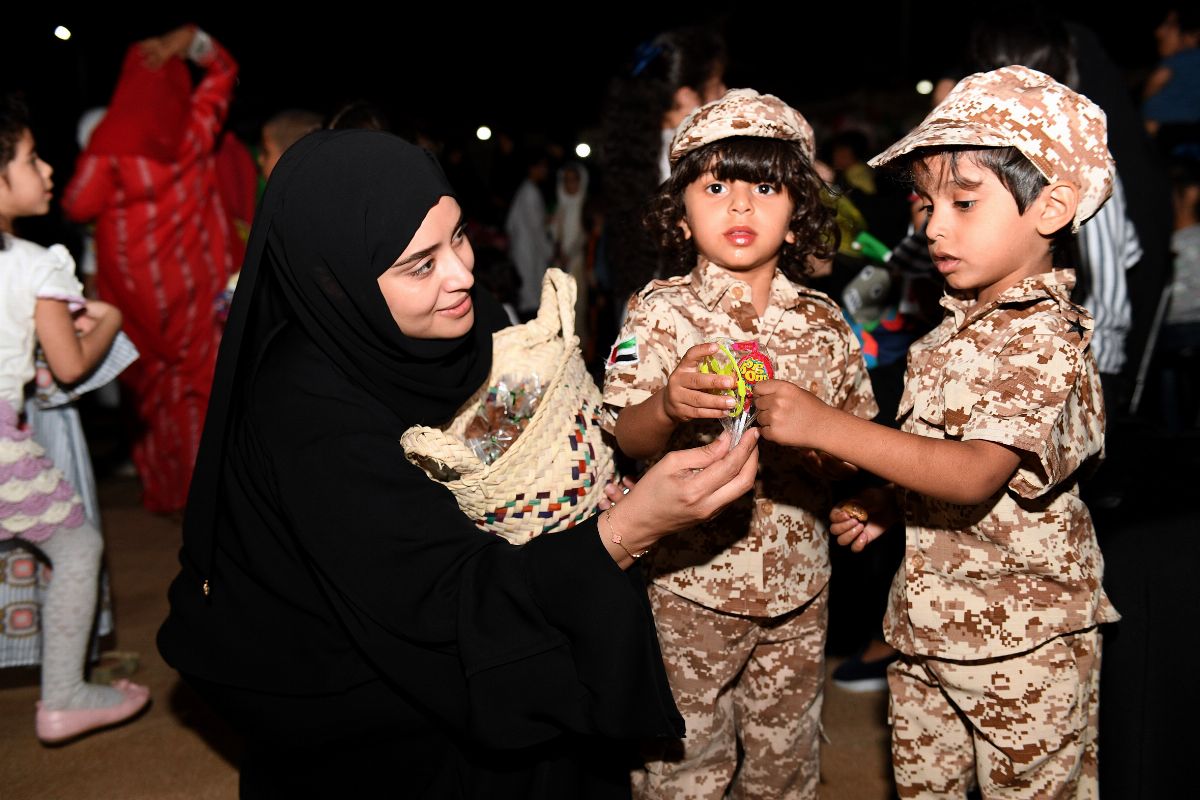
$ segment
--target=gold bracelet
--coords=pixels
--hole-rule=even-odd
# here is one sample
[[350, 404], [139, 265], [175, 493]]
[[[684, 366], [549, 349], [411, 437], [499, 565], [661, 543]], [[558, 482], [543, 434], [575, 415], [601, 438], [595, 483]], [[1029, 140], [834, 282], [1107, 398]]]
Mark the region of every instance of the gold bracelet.
[[611, 531], [610, 541], [618, 546], [628, 554], [631, 558], [636, 559], [640, 558], [650, 551], [648, 548], [636, 553], [628, 549], [623, 542], [622, 537], [617, 531], [611, 517], [612, 507], [605, 511], [605, 516]]

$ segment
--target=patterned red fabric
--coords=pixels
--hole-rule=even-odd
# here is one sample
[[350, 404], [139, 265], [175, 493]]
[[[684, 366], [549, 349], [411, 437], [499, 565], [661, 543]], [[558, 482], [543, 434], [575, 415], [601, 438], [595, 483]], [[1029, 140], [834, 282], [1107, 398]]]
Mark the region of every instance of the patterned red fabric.
[[227, 131], [221, 138], [216, 153], [217, 186], [228, 218], [233, 269], [239, 269], [244, 258], [246, 245], [255, 209], [258, 180], [258, 169], [248, 148], [231, 132]]
[[151, 72], [131, 50], [114, 94], [114, 104], [96, 136], [106, 129], [97, 146], [84, 151], [63, 199], [64, 212], [76, 222], [96, 220], [97, 292], [123, 312], [125, 331], [141, 352], [141, 358], [121, 375], [132, 396], [141, 425], [134, 438], [133, 457], [143, 482], [145, 506], [152, 511], [171, 512], [184, 507], [210, 389], [219, 335], [214, 316], [214, 301], [234, 267], [228, 220], [217, 185], [214, 151], [228, 108], [238, 66], [225, 49], [215, 42], [203, 78], [185, 99], [187, 114], [173, 162], [152, 157], [159, 147], [113, 153], [102, 145], [128, 135], [127, 141], [162, 141], [162, 137], [137, 134], [137, 126], [153, 123], [153, 117], [129, 110], [140, 106], [136, 101], [190, 89], [171, 77], [182, 63]]

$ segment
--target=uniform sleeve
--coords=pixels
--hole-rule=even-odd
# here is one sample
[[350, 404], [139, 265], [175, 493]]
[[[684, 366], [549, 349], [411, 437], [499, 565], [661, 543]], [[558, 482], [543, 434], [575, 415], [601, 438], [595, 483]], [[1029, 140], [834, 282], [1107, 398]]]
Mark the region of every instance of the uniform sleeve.
[[280, 496], [287, 498], [290, 527], [342, 624], [369, 661], [408, 696], [452, 727], [489, 746], [511, 748], [534, 745], [567, 731], [621, 737], [676, 735], [681, 726], [663, 670], [653, 622], [640, 575], [619, 570], [600, 542], [594, 521], [517, 546], [479, 530], [460, 512], [450, 492], [408, 463], [396, 439], [382, 434], [343, 434], [316, 440], [293, 450], [277, 468]]
[[974, 387], [963, 381], [949, 382], [944, 389], [945, 421], [948, 435], [960, 430], [962, 440], [989, 440], [1021, 451], [1026, 454], [1008, 487], [1026, 499], [1041, 496], [1069, 478], [1088, 457], [1101, 451], [1103, 444], [1103, 407], [1093, 359], [1089, 355], [1061, 337], [1051, 334], [1026, 334], [1005, 345], [985, 380]]
[[610, 352], [606, 365], [603, 393], [605, 408], [602, 427], [610, 433], [614, 433], [617, 417], [622, 408], [643, 402], [663, 386], [678, 363], [675, 326], [669, 314], [656, 312], [656, 304], [650, 298], [636, 295], [630, 301], [625, 322]]
[[48, 299], [66, 301], [73, 312], [84, 306], [83, 288], [76, 276], [74, 261], [64, 246], [54, 244], [33, 262], [33, 283], [36, 296], [40, 299]]

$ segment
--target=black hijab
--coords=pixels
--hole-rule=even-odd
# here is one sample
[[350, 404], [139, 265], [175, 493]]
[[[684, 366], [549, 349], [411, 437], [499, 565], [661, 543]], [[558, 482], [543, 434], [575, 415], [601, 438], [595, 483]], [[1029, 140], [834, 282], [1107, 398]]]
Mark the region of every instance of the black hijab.
[[400, 434], [413, 424], [437, 425], [446, 421], [486, 381], [491, 365], [491, 336], [499, 309], [481, 292], [474, 293], [477, 323], [465, 336], [453, 339], [414, 339], [400, 332], [377, 285], [377, 278], [396, 261], [439, 198], [455, 194], [431, 154], [392, 135], [374, 130], [316, 131], [289, 148], [275, 168], [256, 216], [237, 290], [221, 344], [207, 416], [185, 516], [185, 551], [201, 575], [208, 576], [214, 551], [220, 486], [228, 439], [243, 411], [244, 388], [251, 383], [270, 340], [284, 326], [297, 326], [347, 379], [377, 400], [370, 425]]
[[[444, 755], [422, 761], [408, 748], [395, 752], [415, 788], [436, 774], [452, 782], [465, 797], [593, 797], [598, 791], [628, 797], [628, 768], [621, 740], [681, 735], [640, 571], [616, 569], [592, 520], [517, 548], [479, 530], [458, 509], [451, 494], [403, 458], [398, 435], [414, 422], [438, 423], [452, 415], [485, 381], [491, 364], [491, 332], [502, 324], [503, 313], [484, 291], [475, 295], [476, 320], [472, 332], [458, 340], [412, 340], [399, 332], [375, 280], [403, 251], [437, 199], [452, 192], [430, 156], [384, 133], [343, 131], [312, 134], [291, 147], [276, 169], [257, 217], [224, 340], [184, 526], [183, 568], [169, 590], [171, 612], [157, 637], [166, 662], [231, 704], [233, 722], [258, 743], [277, 745], [274, 697], [294, 713], [310, 713], [307, 700], [377, 683], [389, 735], [414, 736], [435, 743], [448, 735]], [[334, 732], [351, 738], [375, 732], [362, 728]]]

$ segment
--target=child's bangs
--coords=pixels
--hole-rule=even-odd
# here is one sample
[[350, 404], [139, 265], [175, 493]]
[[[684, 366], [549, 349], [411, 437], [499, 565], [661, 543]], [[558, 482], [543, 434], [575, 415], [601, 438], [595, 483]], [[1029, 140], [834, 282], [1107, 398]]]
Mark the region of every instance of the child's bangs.
[[696, 174], [684, 176], [687, 184], [706, 173], [711, 173], [719, 181], [741, 181], [782, 185], [798, 172], [803, 159], [795, 142], [758, 137], [735, 137], [714, 142], [695, 152], [697, 158], [687, 167]]
[[[977, 187], [978, 183], [965, 180], [959, 169], [959, 160], [961, 156], [975, 153], [979, 150], [964, 148], [949, 148], [944, 147], [933, 149], [920, 149], [913, 152], [906, 169], [906, 177], [917, 191], [929, 194], [949, 184], [962, 189], [972, 189]], [[976, 166], [981, 166], [976, 159], [972, 159]]]
[[1022, 214], [1049, 183], [1028, 159], [1014, 147], [977, 148], [973, 147], [943, 147], [932, 149], [914, 151], [907, 169], [907, 177], [917, 191], [927, 194], [949, 183], [966, 190], [977, 188], [979, 182], [972, 182], [964, 178], [959, 168], [961, 160], [966, 159], [976, 167], [993, 173], [1014, 198]]

